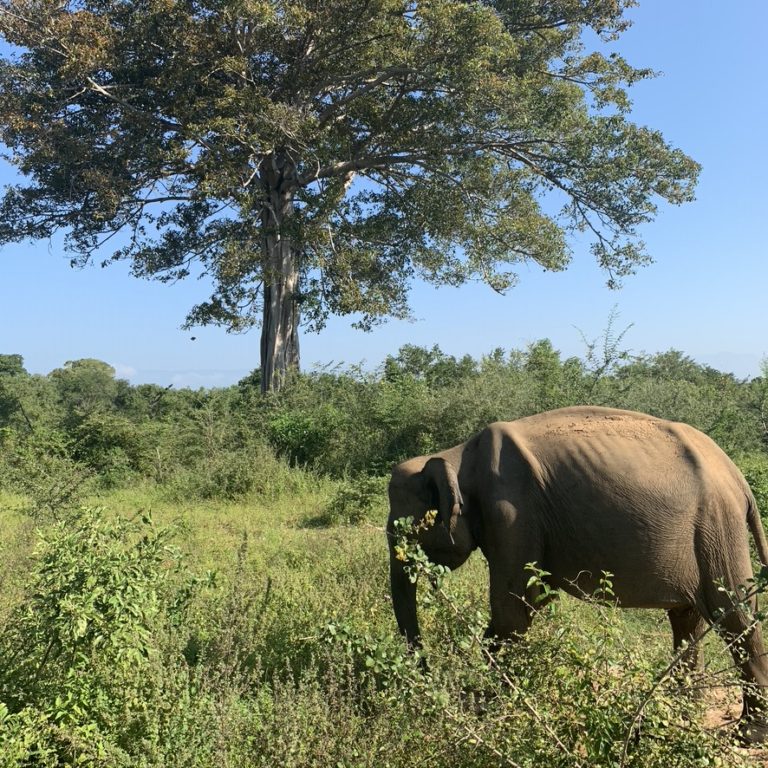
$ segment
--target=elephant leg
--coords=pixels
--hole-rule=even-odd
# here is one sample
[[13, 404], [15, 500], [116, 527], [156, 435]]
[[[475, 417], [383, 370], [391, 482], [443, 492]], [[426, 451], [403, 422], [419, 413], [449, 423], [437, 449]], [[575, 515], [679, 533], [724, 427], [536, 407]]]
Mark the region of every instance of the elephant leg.
[[490, 598], [491, 620], [485, 633], [485, 637], [492, 640], [492, 650], [498, 647], [501, 641], [512, 639], [525, 633], [530, 626], [532, 611], [531, 605], [526, 598], [524, 582], [520, 579], [512, 579], [503, 571], [499, 572], [491, 569], [490, 586]]
[[524, 515], [520, 515], [515, 505], [506, 499], [499, 499], [492, 506], [487, 515], [488, 528], [498, 530], [498, 535], [491, 538], [483, 551], [488, 561], [490, 580], [490, 604], [491, 620], [485, 636], [498, 642], [515, 638], [525, 633], [529, 628], [538, 593], [535, 586], [527, 587], [530, 575], [525, 569], [525, 562], [539, 562], [541, 549], [537, 530]]
[[[768, 660], [763, 644], [761, 627], [742, 609], [734, 609], [732, 604], [725, 603], [722, 591], [718, 595], [719, 609], [724, 613], [716, 628], [727, 644], [736, 666], [739, 670], [743, 685], [743, 706], [740, 733], [743, 740], [748, 743], [760, 743], [768, 740]], [[751, 606], [752, 612], [757, 607], [753, 601]], [[718, 616], [716, 608], [712, 616]]]
[[700, 612], [695, 608], [691, 607], [668, 609], [667, 614], [673, 631], [673, 646], [676, 653], [686, 642], [688, 646], [680, 659], [680, 669], [685, 673], [690, 673], [701, 669], [702, 660], [698, 641], [705, 629], [706, 623]]
[[762, 632], [759, 624], [755, 625], [740, 611], [736, 611], [725, 619], [723, 635], [730, 648], [735, 664], [740, 670], [743, 683], [743, 703], [741, 732], [744, 740], [750, 743], [756, 743], [768, 740], [768, 666], [762, 639]]

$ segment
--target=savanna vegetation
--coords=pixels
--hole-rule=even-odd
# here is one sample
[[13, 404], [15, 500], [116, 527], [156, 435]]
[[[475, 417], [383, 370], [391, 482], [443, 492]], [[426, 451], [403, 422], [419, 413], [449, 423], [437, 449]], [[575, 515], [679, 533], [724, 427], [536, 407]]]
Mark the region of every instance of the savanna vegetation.
[[620, 406], [688, 422], [714, 437], [745, 471], [763, 511], [768, 510], [768, 374], [745, 382], [697, 363], [678, 351], [633, 357], [619, 352], [620, 338], [610, 332], [581, 358], [564, 359], [546, 339], [520, 349], [458, 359], [434, 349], [405, 346], [374, 372], [352, 367], [297, 375], [283, 391], [262, 396], [258, 370], [232, 387], [198, 391], [129, 384], [98, 360], [76, 360], [46, 375], [29, 375], [19, 354], [0, 355], [0, 766], [393, 766], [701, 766], [754, 764], [756, 753], [737, 749], [712, 705], [727, 706], [734, 672], [722, 642], [708, 635], [705, 670], [683, 679], [669, 671], [671, 641], [663, 613], [620, 611], [612, 606], [610, 573], [590, 605], [564, 598], [545, 608], [527, 637], [491, 660], [480, 638], [486, 619], [486, 571], [479, 553], [462, 571], [446, 577], [414, 554], [414, 571], [436, 585], [419, 589], [429, 673], [402, 647], [391, 612], [384, 533], [386, 474], [393, 461], [458, 443], [489, 422], [580, 402]]
[[637, 233], [662, 203], [690, 201], [700, 167], [658, 132], [630, 121], [629, 87], [654, 75], [605, 48], [626, 29], [633, 0], [486, 0], [279, 2], [256, 0], [0, 0], [0, 140], [20, 175], [0, 199], [0, 244], [61, 236], [74, 264], [126, 260], [135, 275], [170, 282], [193, 274], [210, 279], [212, 295], [189, 311], [187, 322], [262, 328], [261, 369], [230, 388], [197, 391], [128, 384], [99, 360], [76, 360], [44, 376], [27, 374], [19, 354], [0, 354], [0, 768], [78, 766], [614, 766], [734, 765], [750, 760], [706, 723], [706, 703], [681, 692], [728, 690], [731, 662], [713, 645], [707, 672], [684, 680], [669, 674], [668, 632], [652, 614], [620, 613], [612, 607], [609, 573], [593, 606], [553, 603], [526, 639], [491, 659], [477, 631], [485, 623], [483, 559], [448, 580], [412, 550], [413, 572], [436, 587], [422, 590], [428, 675], [395, 635], [388, 597], [384, 531], [386, 474], [393, 461], [455, 444], [486, 424], [572, 403], [614, 404], [686, 421], [712, 435], [744, 467], [765, 510], [768, 506], [768, 376], [744, 383], [673, 352], [632, 358], [620, 355], [615, 337], [589, 347], [585, 360], [563, 359], [546, 340], [520, 350], [458, 360], [435, 349], [404, 347], [373, 373], [351, 367], [299, 375], [298, 324], [319, 329], [330, 314], [349, 315], [365, 328], [389, 316], [408, 316], [407, 289], [414, 278], [445, 286], [479, 279], [501, 292], [513, 285], [520, 262], [563, 270], [571, 258], [570, 235], [582, 232], [611, 286], [649, 260]]

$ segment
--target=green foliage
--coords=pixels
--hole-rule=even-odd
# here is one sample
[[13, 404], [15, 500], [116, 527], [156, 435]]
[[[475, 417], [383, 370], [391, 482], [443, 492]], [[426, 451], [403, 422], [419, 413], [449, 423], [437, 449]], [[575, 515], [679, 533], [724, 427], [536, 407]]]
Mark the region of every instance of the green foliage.
[[[39, 509], [52, 508], [72, 491], [96, 486], [103, 489], [145, 482], [157, 485], [168, 499], [236, 499], [251, 496], [278, 497], [284, 489], [296, 489], [314, 473], [347, 480], [354, 488], [362, 477], [386, 476], [395, 462], [460, 443], [493, 421], [515, 419], [550, 408], [589, 403], [637, 410], [689, 423], [710, 435], [732, 456], [763, 456], [767, 448], [768, 376], [745, 382], [697, 363], [679, 352], [632, 356], [620, 349], [621, 335], [609, 328], [602, 342], [587, 343], [586, 359], [563, 358], [546, 338], [520, 350], [496, 350], [481, 359], [453, 358], [436, 347], [429, 349], [407, 345], [371, 373], [355, 367], [318, 371], [295, 377], [289, 388], [265, 398], [258, 393], [258, 372], [236, 386], [212, 391], [175, 390], [149, 385], [132, 386], [114, 379], [112, 368], [93, 360], [77, 361], [44, 377], [19, 372], [0, 376], [0, 486], [30, 495]], [[354, 519], [341, 502], [328, 519]]]
[[0, 354], [0, 428], [12, 423], [14, 416], [23, 417], [23, 408], [20, 398], [20, 392], [22, 388], [18, 382], [28, 375], [23, 366], [23, 359], [21, 355]]
[[363, 678], [368, 677], [381, 688], [394, 687], [411, 682], [419, 672], [418, 657], [408, 653], [403, 643], [390, 634], [375, 638], [371, 633], [359, 630], [347, 623], [330, 622], [321, 630], [320, 641], [331, 647], [335, 652], [351, 663], [356, 675]]
[[[34, 581], [30, 586], [30, 598], [17, 612], [3, 635], [6, 662], [3, 680], [4, 696], [26, 706], [54, 696], [60, 703], [62, 711], [54, 713], [57, 720], [66, 720], [70, 704], [75, 711], [89, 703], [83, 700], [74, 701], [75, 694], [67, 689], [81, 685], [83, 670], [96, 649], [103, 651], [117, 666], [140, 661], [153, 653], [151, 630], [159, 612], [160, 592], [167, 570], [179, 556], [168, 545], [168, 531], [155, 530], [149, 517], [130, 520], [108, 516], [100, 509], [83, 509], [64, 516], [41, 536]], [[23, 701], [14, 696], [17, 680], [26, 678], [35, 683], [34, 687], [26, 686]]]
[[275, 455], [269, 448], [259, 443], [249, 443], [238, 448], [215, 451], [187, 465], [179, 466], [172, 470], [162, 484], [163, 493], [166, 498], [177, 501], [188, 499], [200, 500], [223, 499], [232, 500], [253, 495], [268, 499], [277, 498], [301, 487], [306, 481], [299, 472], [291, 472], [289, 466]]
[[23, 357], [18, 354], [0, 354], [0, 377], [5, 376], [14, 376], [25, 375], [26, 371], [23, 364]]
[[753, 492], [758, 508], [764, 517], [768, 517], [768, 457], [764, 454], [758, 454], [755, 453], [739, 457], [737, 461], [738, 465], [748, 482]]
[[[54, 764], [131, 764], [130, 753], [144, 742], [150, 743], [159, 724], [151, 702], [156, 686], [171, 683], [160, 674], [167, 649], [167, 626], [177, 624], [192, 594], [183, 581], [179, 584], [180, 553], [170, 542], [172, 528], [156, 528], [147, 514], [127, 519], [94, 508], [70, 512], [42, 532], [33, 570], [29, 578], [26, 599], [15, 608], [0, 636], [3, 667], [0, 671], [0, 695], [12, 745], [19, 766], [37, 756]], [[32, 727], [37, 733], [36, 739], [30, 739]]]
[[27, 765], [34, 765], [40, 768], [57, 768], [60, 764], [54, 742], [55, 730], [44, 713], [31, 708], [26, 708], [18, 712], [11, 714], [5, 704], [0, 701], [0, 767], [5, 768], [20, 768]]
[[0, 465], [0, 480], [5, 488], [25, 495], [24, 510], [33, 517], [48, 519], [77, 506], [88, 491], [92, 488], [94, 477], [91, 469], [74, 458], [71, 451], [72, 440], [63, 433], [52, 430], [37, 430], [31, 433], [19, 433], [9, 429], [0, 431], [0, 447], [4, 457]]
[[302, 466], [309, 465], [316, 459], [326, 453], [326, 449], [340, 427], [340, 415], [332, 406], [320, 404], [313, 409], [303, 410], [293, 409], [275, 414], [268, 424], [268, 436], [271, 443], [280, 454], [289, 458], [292, 464]]
[[94, 411], [78, 420], [70, 429], [69, 433], [74, 441], [71, 452], [74, 459], [97, 474], [101, 484], [107, 487], [113, 487], [124, 483], [136, 474], [147, 472], [152, 458], [150, 445], [141, 429], [132, 421], [120, 415]]
[[436, 344], [431, 350], [406, 343], [398, 352], [396, 356], [387, 356], [384, 363], [383, 379], [387, 381], [396, 381], [406, 377], [410, 377], [425, 381], [430, 388], [444, 387], [464, 381], [477, 373], [477, 362], [468, 355], [459, 360], [442, 352]]
[[[321, 328], [329, 314], [352, 315], [364, 329], [386, 316], [408, 316], [408, 286], [414, 275], [439, 286], [481, 280], [500, 293], [516, 283], [516, 266], [533, 261], [552, 271], [565, 268], [572, 256], [567, 237], [576, 230], [592, 237], [591, 250], [612, 286], [648, 260], [637, 229], [655, 216], [659, 199], [678, 204], [692, 199], [699, 166], [652, 129], [630, 123], [629, 87], [654, 73], [631, 65], [618, 54], [588, 49], [586, 30], [612, 41], [630, 24], [624, 16], [633, 0], [562, 2], [466, 2], [458, 0], [308, 3], [271, 0], [186, 2], [89, 0], [62, 5], [4, 0], [0, 34], [18, 55], [0, 60], [0, 137], [22, 173], [0, 202], [0, 242], [46, 238], [61, 230], [75, 262], [86, 263], [117, 235], [108, 261], [129, 259], [134, 274], [169, 281], [200, 271], [212, 280], [213, 295], [190, 310], [188, 323], [211, 322], [242, 330], [275, 311]], [[298, 359], [294, 322], [287, 322], [279, 341]], [[265, 349], [275, 347], [277, 332], [266, 322]], [[272, 389], [274, 377], [263, 360], [261, 385]]]
[[330, 500], [322, 516], [311, 522], [328, 525], [349, 524], [358, 524], [364, 521], [379, 522], [384, 518], [386, 505], [386, 489], [389, 478], [383, 477], [361, 477], [355, 480], [342, 482]]
[[111, 410], [118, 392], [119, 382], [114, 378], [115, 370], [109, 365], [94, 358], [66, 362], [64, 367], [51, 372], [50, 377], [62, 406], [68, 417], [76, 420], [96, 411]]

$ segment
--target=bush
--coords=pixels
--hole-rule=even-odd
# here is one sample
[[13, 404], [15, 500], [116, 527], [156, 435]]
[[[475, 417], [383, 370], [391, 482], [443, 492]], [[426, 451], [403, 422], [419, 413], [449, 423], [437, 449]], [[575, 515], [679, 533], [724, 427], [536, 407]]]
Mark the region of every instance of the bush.
[[116, 487], [130, 479], [135, 473], [147, 473], [152, 457], [152, 451], [146, 433], [128, 419], [113, 414], [96, 412], [85, 416], [69, 430], [72, 440], [71, 452], [74, 459], [90, 469], [97, 475], [101, 485], [107, 488]]
[[341, 416], [333, 406], [320, 404], [308, 411], [301, 409], [280, 411], [272, 417], [268, 426], [268, 433], [270, 442], [277, 452], [288, 459], [293, 466], [313, 466], [320, 460], [332, 438], [340, 430]]
[[95, 478], [91, 468], [72, 457], [72, 440], [58, 431], [41, 429], [27, 434], [20, 434], [8, 429], [0, 431], [0, 446], [3, 456], [0, 466], [0, 482], [6, 489], [25, 495], [24, 511], [33, 517], [46, 519], [55, 518], [66, 510], [75, 508], [93, 487]]
[[386, 491], [388, 478], [380, 477], [368, 477], [362, 476], [356, 479], [342, 482], [328, 503], [322, 515], [311, 520], [311, 524], [322, 525], [355, 525], [367, 520], [380, 524], [386, 513]]
[[286, 462], [276, 457], [270, 447], [258, 443], [245, 446], [237, 450], [219, 450], [197, 459], [189, 465], [166, 469], [161, 487], [165, 497], [172, 501], [193, 500], [211, 500], [215, 499], [236, 500], [254, 494], [267, 500], [273, 500], [293, 492], [305, 483], [302, 472], [290, 468]]
[[[49, 529], [42, 532], [35, 570], [29, 588], [30, 598], [19, 607], [2, 636], [6, 662], [2, 675], [3, 700], [15, 702], [15, 708], [58, 700], [57, 719], [66, 720], [70, 710], [87, 709], [94, 701], [75, 693], [87, 677], [85, 667], [96, 650], [114, 663], [116, 675], [131, 662], [139, 662], [156, 652], [153, 635], [171, 570], [180, 555], [168, 544], [169, 529], [157, 530], [147, 516], [130, 520], [109, 516], [100, 509], [83, 509], [65, 515]], [[18, 698], [13, 692], [24, 690], [23, 698]]]
[[[149, 764], [163, 765], [183, 740], [205, 755], [211, 745], [210, 731], [205, 726], [202, 711], [210, 721], [211, 712], [205, 697], [194, 698], [176, 634], [185, 621], [187, 607], [202, 582], [184, 570], [180, 555], [171, 541], [173, 528], [157, 528], [146, 514], [129, 520], [98, 509], [84, 509], [69, 513], [42, 533], [34, 569], [29, 578], [26, 600], [16, 606], [0, 636], [0, 697], [5, 741], [0, 752], [8, 765], [135, 765], [154, 755]], [[196, 728], [208, 744], [201, 744]]]
[[753, 453], [739, 458], [737, 462], [751, 488], [760, 511], [768, 528], [768, 457], [762, 454]]

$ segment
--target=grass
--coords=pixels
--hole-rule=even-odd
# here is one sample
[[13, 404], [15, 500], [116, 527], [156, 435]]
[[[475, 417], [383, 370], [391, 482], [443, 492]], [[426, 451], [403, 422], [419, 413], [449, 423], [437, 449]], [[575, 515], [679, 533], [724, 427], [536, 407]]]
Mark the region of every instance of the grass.
[[[305, 476], [300, 494], [280, 494], [238, 502], [174, 503], [148, 485], [103, 493], [85, 501], [127, 518], [149, 511], [157, 528], [174, 527], [173, 541], [183, 553], [180, 567], [163, 566], [173, 582], [157, 581], [150, 614], [144, 610], [147, 594], [136, 596], [138, 611], [150, 616], [138, 635], [147, 646], [133, 663], [93, 646], [82, 650], [87, 663], [73, 689], [69, 671], [50, 669], [50, 691], [71, 690], [72, 707], [40, 694], [26, 697], [26, 706], [7, 720], [5, 752], [0, 736], [0, 766], [46, 765], [207, 766], [217, 765], [368, 766], [612, 766], [620, 764], [622, 743], [635, 706], [670, 659], [671, 636], [665, 616], [657, 611], [621, 611], [564, 597], [542, 612], [525, 641], [506, 655], [503, 668], [491, 669], [457, 612], [479, 627], [487, 619], [487, 566], [479, 554], [446, 581], [442, 594], [422, 588], [422, 622], [432, 673], [426, 679], [414, 667], [397, 637], [389, 597], [383, 499], [369, 506], [359, 524], [318, 526], [341, 485]], [[704, 732], [702, 708], [666, 685], [648, 706], [639, 742], [633, 742], [627, 765], [739, 765], [744, 757], [714, 732]], [[35, 528], [19, 510], [21, 498], [1, 496], [0, 619], [18, 623], [30, 594], [28, 576], [34, 570]], [[707, 649], [712, 667], [729, 666], [717, 641]], [[19, 744], [36, 733], [41, 744], [25, 754]], [[4, 682], [6, 691], [25, 682], [18, 677]], [[182, 613], [173, 607], [186, 594]], [[11, 745], [22, 757], [10, 759]]]

